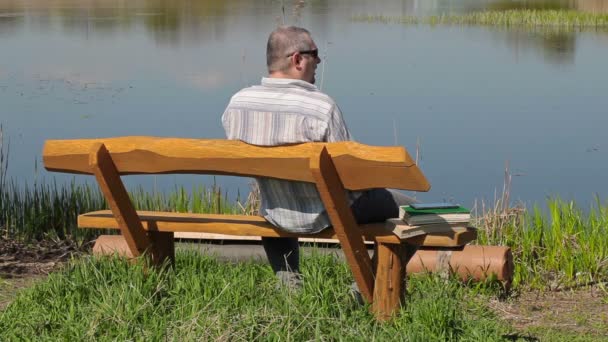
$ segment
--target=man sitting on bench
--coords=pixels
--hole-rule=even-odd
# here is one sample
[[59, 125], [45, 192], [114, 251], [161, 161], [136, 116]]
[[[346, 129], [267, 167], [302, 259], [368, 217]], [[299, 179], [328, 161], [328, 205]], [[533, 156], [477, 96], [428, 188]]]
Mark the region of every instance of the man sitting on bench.
[[[270, 34], [267, 45], [267, 64], [269, 76], [261, 79], [261, 84], [243, 89], [233, 96], [222, 117], [222, 123], [228, 139], [240, 140], [253, 145], [271, 146], [309, 142], [333, 142], [352, 139], [335, 100], [314, 87], [316, 67], [321, 61], [317, 47], [307, 29], [291, 26], [281, 26]], [[315, 184], [264, 178], [258, 178], [257, 182], [260, 190], [261, 201], [260, 214], [272, 224], [288, 232], [301, 233], [317, 233], [331, 225]], [[359, 224], [381, 222], [398, 216], [398, 206], [412, 203], [412, 199], [400, 193], [381, 189], [374, 189], [362, 192], [348, 192], [355, 219]], [[302, 283], [299, 271], [299, 247], [297, 238], [276, 238], [262, 237], [262, 243], [272, 268], [282, 284], [292, 289], [300, 288]]]

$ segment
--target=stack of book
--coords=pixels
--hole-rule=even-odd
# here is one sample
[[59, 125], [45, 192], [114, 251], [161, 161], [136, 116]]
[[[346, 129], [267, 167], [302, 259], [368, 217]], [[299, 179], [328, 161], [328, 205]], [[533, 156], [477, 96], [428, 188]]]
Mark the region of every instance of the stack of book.
[[399, 229], [393, 229], [403, 238], [407, 238], [419, 235], [447, 232], [452, 232], [460, 230], [466, 230], [469, 225], [470, 217], [470, 210], [458, 205], [447, 203], [430, 203], [428, 204], [420, 203], [400, 207], [399, 218], [389, 220], [389, 224]]

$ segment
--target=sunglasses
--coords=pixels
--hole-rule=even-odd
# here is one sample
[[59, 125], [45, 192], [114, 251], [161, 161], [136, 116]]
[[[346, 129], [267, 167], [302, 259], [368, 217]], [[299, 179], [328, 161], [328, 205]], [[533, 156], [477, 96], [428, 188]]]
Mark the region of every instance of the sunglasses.
[[[296, 52], [302, 55], [309, 55], [313, 57], [314, 58], [318, 58], [318, 49], [314, 49], [312, 50], [298, 51]], [[295, 51], [286, 57], [290, 57], [296, 53]]]

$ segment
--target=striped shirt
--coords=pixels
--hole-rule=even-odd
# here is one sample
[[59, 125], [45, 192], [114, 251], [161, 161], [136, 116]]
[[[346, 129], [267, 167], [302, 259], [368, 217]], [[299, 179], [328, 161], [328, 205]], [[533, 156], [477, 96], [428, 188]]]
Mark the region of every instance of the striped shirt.
[[[302, 80], [271, 78], [263, 78], [261, 84], [243, 89], [233, 96], [222, 117], [222, 123], [228, 139], [240, 140], [250, 144], [265, 146], [272, 146], [308, 142], [330, 142], [350, 140], [350, 135], [337, 104], [327, 95], [319, 91], [314, 85]], [[316, 233], [331, 225], [315, 185], [311, 183], [298, 182], [265, 178], [257, 178], [257, 182], [260, 190], [261, 201], [260, 212], [270, 223], [289, 232], [302, 233]], [[350, 197], [354, 200], [354, 192]]]

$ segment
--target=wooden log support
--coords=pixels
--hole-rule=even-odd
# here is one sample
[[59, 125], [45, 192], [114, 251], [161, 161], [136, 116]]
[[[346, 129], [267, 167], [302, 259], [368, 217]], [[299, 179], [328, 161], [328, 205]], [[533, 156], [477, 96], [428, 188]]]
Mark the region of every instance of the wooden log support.
[[165, 262], [169, 262], [169, 265], [173, 266], [175, 262], [175, 253], [174, 232], [168, 232], [154, 231], [155, 230], [147, 232], [151, 241], [156, 258], [155, 263], [159, 265]]
[[373, 286], [374, 276], [372, 267], [372, 263], [363, 240], [362, 234], [356, 222], [351, 210], [346, 196], [346, 192], [330, 156], [326, 148], [323, 146], [317, 156], [311, 156], [310, 161], [310, 169], [316, 184], [319, 193], [334, 229], [345, 255], [345, 257], [353, 273], [354, 278], [364, 299], [370, 303], [373, 301]]
[[[154, 264], [159, 264], [163, 262], [160, 251], [154, 248], [152, 240], [143, 228], [142, 224], [132, 204], [124, 185], [108, 151], [103, 143], [97, 143], [92, 146], [89, 158], [89, 164], [117, 222], [133, 256], [137, 257], [145, 253], [149, 253]], [[154, 237], [159, 245], [166, 235], [162, 234]], [[163, 242], [164, 250], [172, 250], [165, 245], [169, 242]]]
[[372, 306], [372, 311], [379, 320], [386, 320], [393, 316], [398, 310], [404, 298], [405, 292], [405, 270], [407, 251], [407, 245], [397, 244], [387, 244], [379, 242], [376, 246], [376, 257], [377, 262], [376, 275], [374, 287], [374, 300]]
[[124, 236], [120, 235], [99, 235], [96, 240], [92, 251], [94, 255], [102, 256], [103, 255], [115, 255], [130, 259], [134, 257], [132, 254], [130, 249], [126, 242]]
[[[123, 235], [100, 235], [96, 240], [93, 249], [93, 254], [98, 255], [116, 255], [131, 259], [134, 257]], [[174, 253], [173, 232], [159, 232], [153, 231], [148, 233], [153, 245], [159, 253], [159, 260], [168, 260], [172, 266], [174, 263]]]

